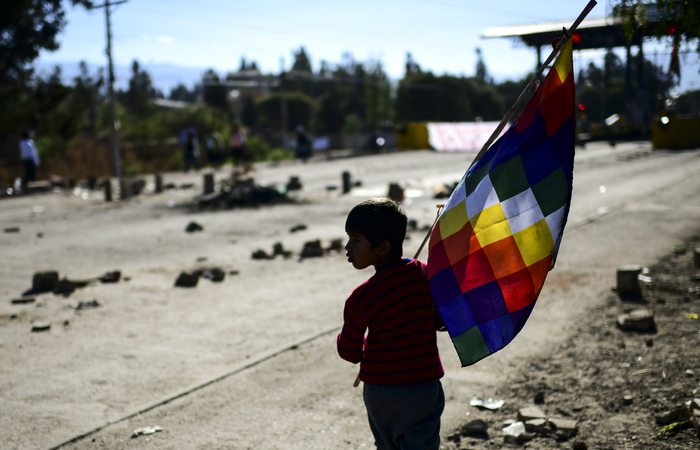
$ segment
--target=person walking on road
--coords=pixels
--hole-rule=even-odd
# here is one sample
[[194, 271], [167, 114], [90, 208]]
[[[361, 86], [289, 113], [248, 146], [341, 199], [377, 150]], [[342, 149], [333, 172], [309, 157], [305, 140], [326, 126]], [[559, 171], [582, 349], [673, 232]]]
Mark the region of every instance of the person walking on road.
[[38, 153], [35, 145], [32, 139], [33, 135], [32, 131], [28, 130], [22, 133], [22, 139], [19, 144], [21, 156], [25, 169], [25, 176], [23, 180], [23, 186], [32, 181], [36, 181], [36, 169], [40, 164]]
[[184, 171], [186, 173], [188, 172], [191, 165], [193, 164], [198, 172], [200, 168], [198, 146], [193, 132], [188, 132], [186, 141], [185, 146], [185, 151], [184, 162], [185, 166]]

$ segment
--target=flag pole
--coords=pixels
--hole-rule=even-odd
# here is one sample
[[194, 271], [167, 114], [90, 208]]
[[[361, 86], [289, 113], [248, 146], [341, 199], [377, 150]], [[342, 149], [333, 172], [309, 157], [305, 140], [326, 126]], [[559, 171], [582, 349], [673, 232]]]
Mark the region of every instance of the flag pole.
[[510, 120], [515, 112], [541, 75], [546, 67], [549, 65], [559, 52], [570, 36], [578, 27], [583, 20], [590, 12], [597, 3], [597, 0], [590, 0], [589, 2], [568, 30], [564, 29], [564, 33], [547, 59], [532, 78], [511, 108], [471, 163], [469, 169], [477, 162], [500, 134], [505, 126]]

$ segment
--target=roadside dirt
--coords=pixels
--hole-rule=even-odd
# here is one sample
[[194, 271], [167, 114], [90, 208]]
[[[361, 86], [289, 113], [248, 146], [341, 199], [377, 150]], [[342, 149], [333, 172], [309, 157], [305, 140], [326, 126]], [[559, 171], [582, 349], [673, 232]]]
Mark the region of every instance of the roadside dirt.
[[[532, 360], [528, 371], [521, 374], [518, 380], [505, 388], [497, 399], [505, 401], [504, 407], [494, 411], [472, 407], [465, 425], [474, 419], [481, 419], [489, 425], [487, 433], [470, 434], [462, 427], [450, 434], [443, 446], [449, 449], [480, 449], [509, 446], [531, 449], [678, 449], [700, 449], [700, 442], [692, 424], [687, 424], [654, 439], [664, 429], [654, 418], [664, 412], [682, 407], [689, 401], [700, 396], [700, 319], [700, 270], [694, 267], [693, 249], [700, 246], [700, 234], [677, 248], [648, 270], [651, 282], [643, 283], [641, 297], [623, 299], [612, 288], [604, 305], [591, 309], [587, 322], [581, 323], [577, 334], [548, 356]], [[504, 434], [501, 430], [509, 420], [516, 421], [519, 409], [537, 406], [548, 416], [578, 421], [577, 433], [570, 437], [559, 435], [548, 424], [543, 432], [530, 432], [520, 441], [504, 444]], [[653, 312], [657, 330], [648, 332], [623, 331], [617, 327], [617, 316], [645, 307]]]

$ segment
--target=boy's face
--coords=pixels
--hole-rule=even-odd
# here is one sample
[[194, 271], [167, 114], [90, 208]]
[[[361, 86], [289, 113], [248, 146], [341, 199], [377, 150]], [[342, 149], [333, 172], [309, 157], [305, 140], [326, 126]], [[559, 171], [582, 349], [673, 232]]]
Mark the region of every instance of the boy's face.
[[372, 249], [372, 245], [368, 239], [361, 233], [357, 232], [348, 232], [349, 239], [345, 247], [346, 251], [346, 255], [348, 258], [348, 262], [352, 263], [353, 267], [359, 270], [363, 269], [371, 265], [375, 265], [385, 259], [385, 252], [384, 245], [380, 245]]

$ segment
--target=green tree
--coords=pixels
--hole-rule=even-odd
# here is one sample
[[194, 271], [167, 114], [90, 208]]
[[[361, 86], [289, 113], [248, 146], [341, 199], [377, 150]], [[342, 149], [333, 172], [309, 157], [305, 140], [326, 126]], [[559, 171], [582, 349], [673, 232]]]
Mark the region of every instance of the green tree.
[[153, 113], [154, 109], [151, 101], [159, 96], [152, 84], [151, 77], [146, 71], [141, 69], [137, 60], [132, 61], [132, 75], [129, 81], [127, 92], [120, 91], [118, 94], [120, 100], [134, 117], [139, 118], [144, 118]]
[[[672, 36], [674, 41], [682, 48], [687, 47], [695, 43], [697, 51], [700, 55], [700, 0], [647, 0], [618, 0], [614, 2], [623, 19], [626, 32], [630, 37], [634, 35], [640, 27], [651, 31], [659, 39]], [[652, 4], [656, 11], [651, 11]]]

